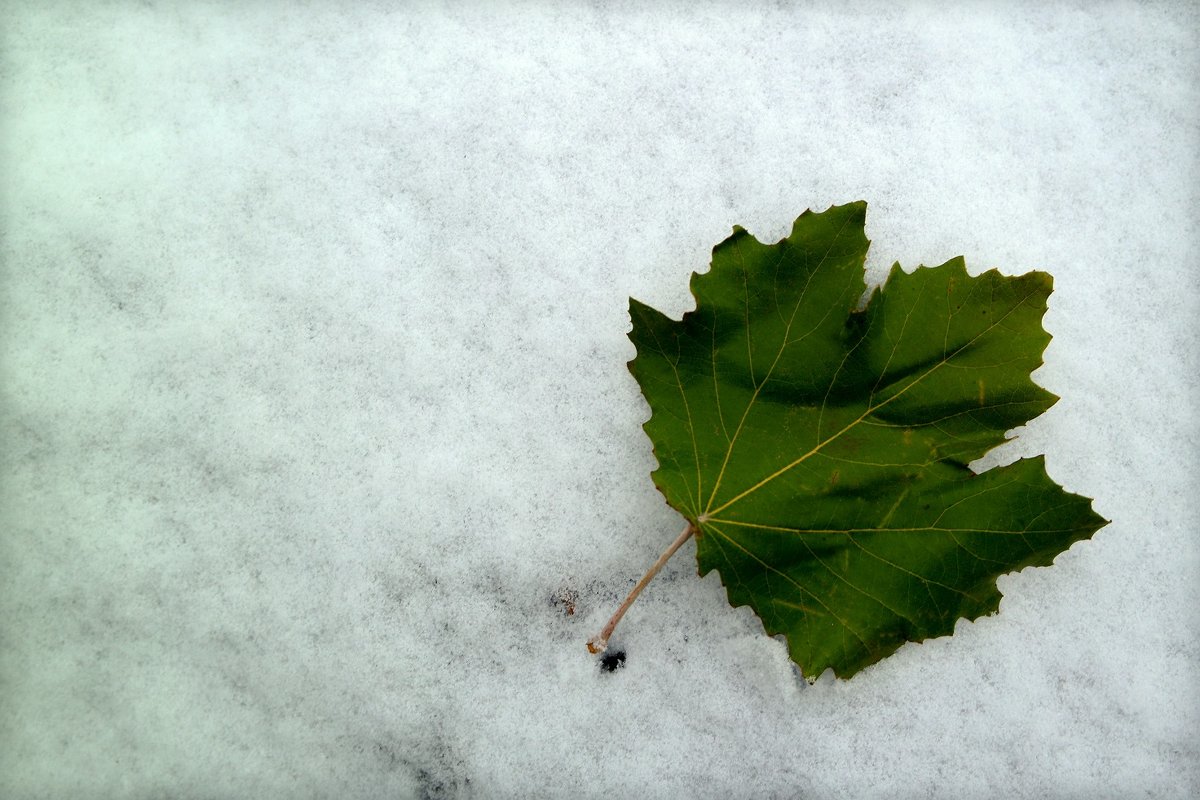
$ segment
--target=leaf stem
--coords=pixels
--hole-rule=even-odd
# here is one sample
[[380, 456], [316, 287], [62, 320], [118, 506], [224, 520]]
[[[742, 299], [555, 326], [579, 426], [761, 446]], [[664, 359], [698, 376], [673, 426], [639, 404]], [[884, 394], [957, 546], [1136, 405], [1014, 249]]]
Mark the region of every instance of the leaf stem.
[[589, 640], [587, 644], [589, 652], [596, 654], [604, 652], [607, 648], [609, 639], [620, 621], [631, 605], [672, 556], [695, 532], [694, 526], [690, 522], [682, 533], [676, 538], [660, 556], [636, 585], [599, 634]]

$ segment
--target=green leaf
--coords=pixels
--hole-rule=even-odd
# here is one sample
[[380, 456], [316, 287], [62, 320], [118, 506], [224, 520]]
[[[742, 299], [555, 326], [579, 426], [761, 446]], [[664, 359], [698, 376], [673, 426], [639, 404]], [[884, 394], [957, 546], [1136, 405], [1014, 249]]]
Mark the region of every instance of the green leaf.
[[1005, 440], [1005, 432], [1041, 414], [1058, 399], [1030, 379], [1050, 338], [1040, 325], [1053, 279], [1041, 271], [1010, 278], [993, 270], [971, 277], [961, 258], [906, 274], [897, 264], [863, 309], [866, 203], [860, 202], [799, 216], [789, 237], [773, 245], [761, 244], [741, 228], [714, 249], [711, 270], [690, 279], [697, 306], [678, 322], [631, 298], [635, 358], [629, 365], [653, 411], [645, 426], [660, 464], [652, 477], [670, 505], [686, 517], [695, 532], [700, 575], [718, 569], [733, 606], [750, 605], [769, 634], [784, 634], [792, 658], [810, 678], [829, 668], [846, 678], [910, 642], [952, 633], [958, 618], [973, 619], [998, 610], [997, 576], [1033, 565], [1049, 565], [1056, 555], [1106, 524], [1086, 498], [1066, 492], [1048, 477], [1041, 456], [975, 474], [966, 465]]

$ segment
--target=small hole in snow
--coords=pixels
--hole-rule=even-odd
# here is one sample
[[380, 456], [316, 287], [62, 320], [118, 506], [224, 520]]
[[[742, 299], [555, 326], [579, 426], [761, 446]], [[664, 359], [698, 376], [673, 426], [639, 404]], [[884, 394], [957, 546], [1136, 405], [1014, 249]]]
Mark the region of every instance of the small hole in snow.
[[624, 667], [626, 659], [626, 653], [622, 650], [605, 653], [600, 660], [601, 671], [612, 672], [619, 668]]

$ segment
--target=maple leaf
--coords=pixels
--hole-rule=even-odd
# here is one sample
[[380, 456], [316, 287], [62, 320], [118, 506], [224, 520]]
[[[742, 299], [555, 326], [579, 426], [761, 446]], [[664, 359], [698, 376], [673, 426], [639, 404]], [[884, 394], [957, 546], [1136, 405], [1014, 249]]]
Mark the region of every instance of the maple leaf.
[[897, 265], [864, 306], [865, 202], [801, 214], [788, 237], [773, 245], [761, 244], [740, 227], [713, 251], [711, 270], [690, 279], [697, 306], [678, 322], [631, 298], [635, 358], [629, 365], [653, 412], [645, 428], [659, 463], [652, 480], [688, 525], [590, 647], [602, 650], [625, 607], [681, 544], [694, 534], [700, 575], [717, 569], [733, 606], [750, 605], [770, 635], [784, 634], [792, 658], [811, 679], [828, 668], [847, 678], [908, 642], [950, 634], [959, 618], [971, 620], [998, 610], [997, 576], [1029, 566], [1050, 564], [1056, 555], [1106, 524], [1086, 498], [1068, 493], [1048, 477], [1041, 456], [974, 474], [967, 464], [1006, 440], [1006, 432], [1045, 412], [1058, 398], [1030, 380], [1051, 337], [1040, 326], [1053, 279], [1041, 271], [1009, 278], [993, 270], [971, 277], [961, 258], [906, 273]]

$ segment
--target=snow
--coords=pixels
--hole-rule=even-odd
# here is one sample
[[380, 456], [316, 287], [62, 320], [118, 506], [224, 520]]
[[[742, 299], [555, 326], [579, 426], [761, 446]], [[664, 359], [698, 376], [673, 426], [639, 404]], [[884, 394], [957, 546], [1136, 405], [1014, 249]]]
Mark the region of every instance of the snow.
[[[1200, 15], [1194, 3], [995, 3], [964, 4], [743, 4], [27, 3], [0, 10], [3, 188], [0, 192], [0, 797], [766, 798], [1189, 797], [1200, 793], [1197, 447]], [[640, 425], [649, 413], [628, 370], [628, 295], [677, 316], [692, 306], [686, 280], [736, 223], [773, 242], [803, 209], [868, 200], [871, 275], [964, 254], [972, 271], [1047, 269], [1056, 279], [1046, 324], [1054, 338], [1037, 380], [1064, 399], [985, 463], [1044, 453], [1053, 477], [1114, 522], [1048, 567], [1001, 578], [1001, 613], [899, 653], [848, 681], [805, 682], [747, 609], [730, 609], [716, 574], [699, 580], [688, 543], [635, 604], [612, 640], [627, 662], [607, 673], [583, 646], [682, 525], [648, 480], [654, 461]]]

